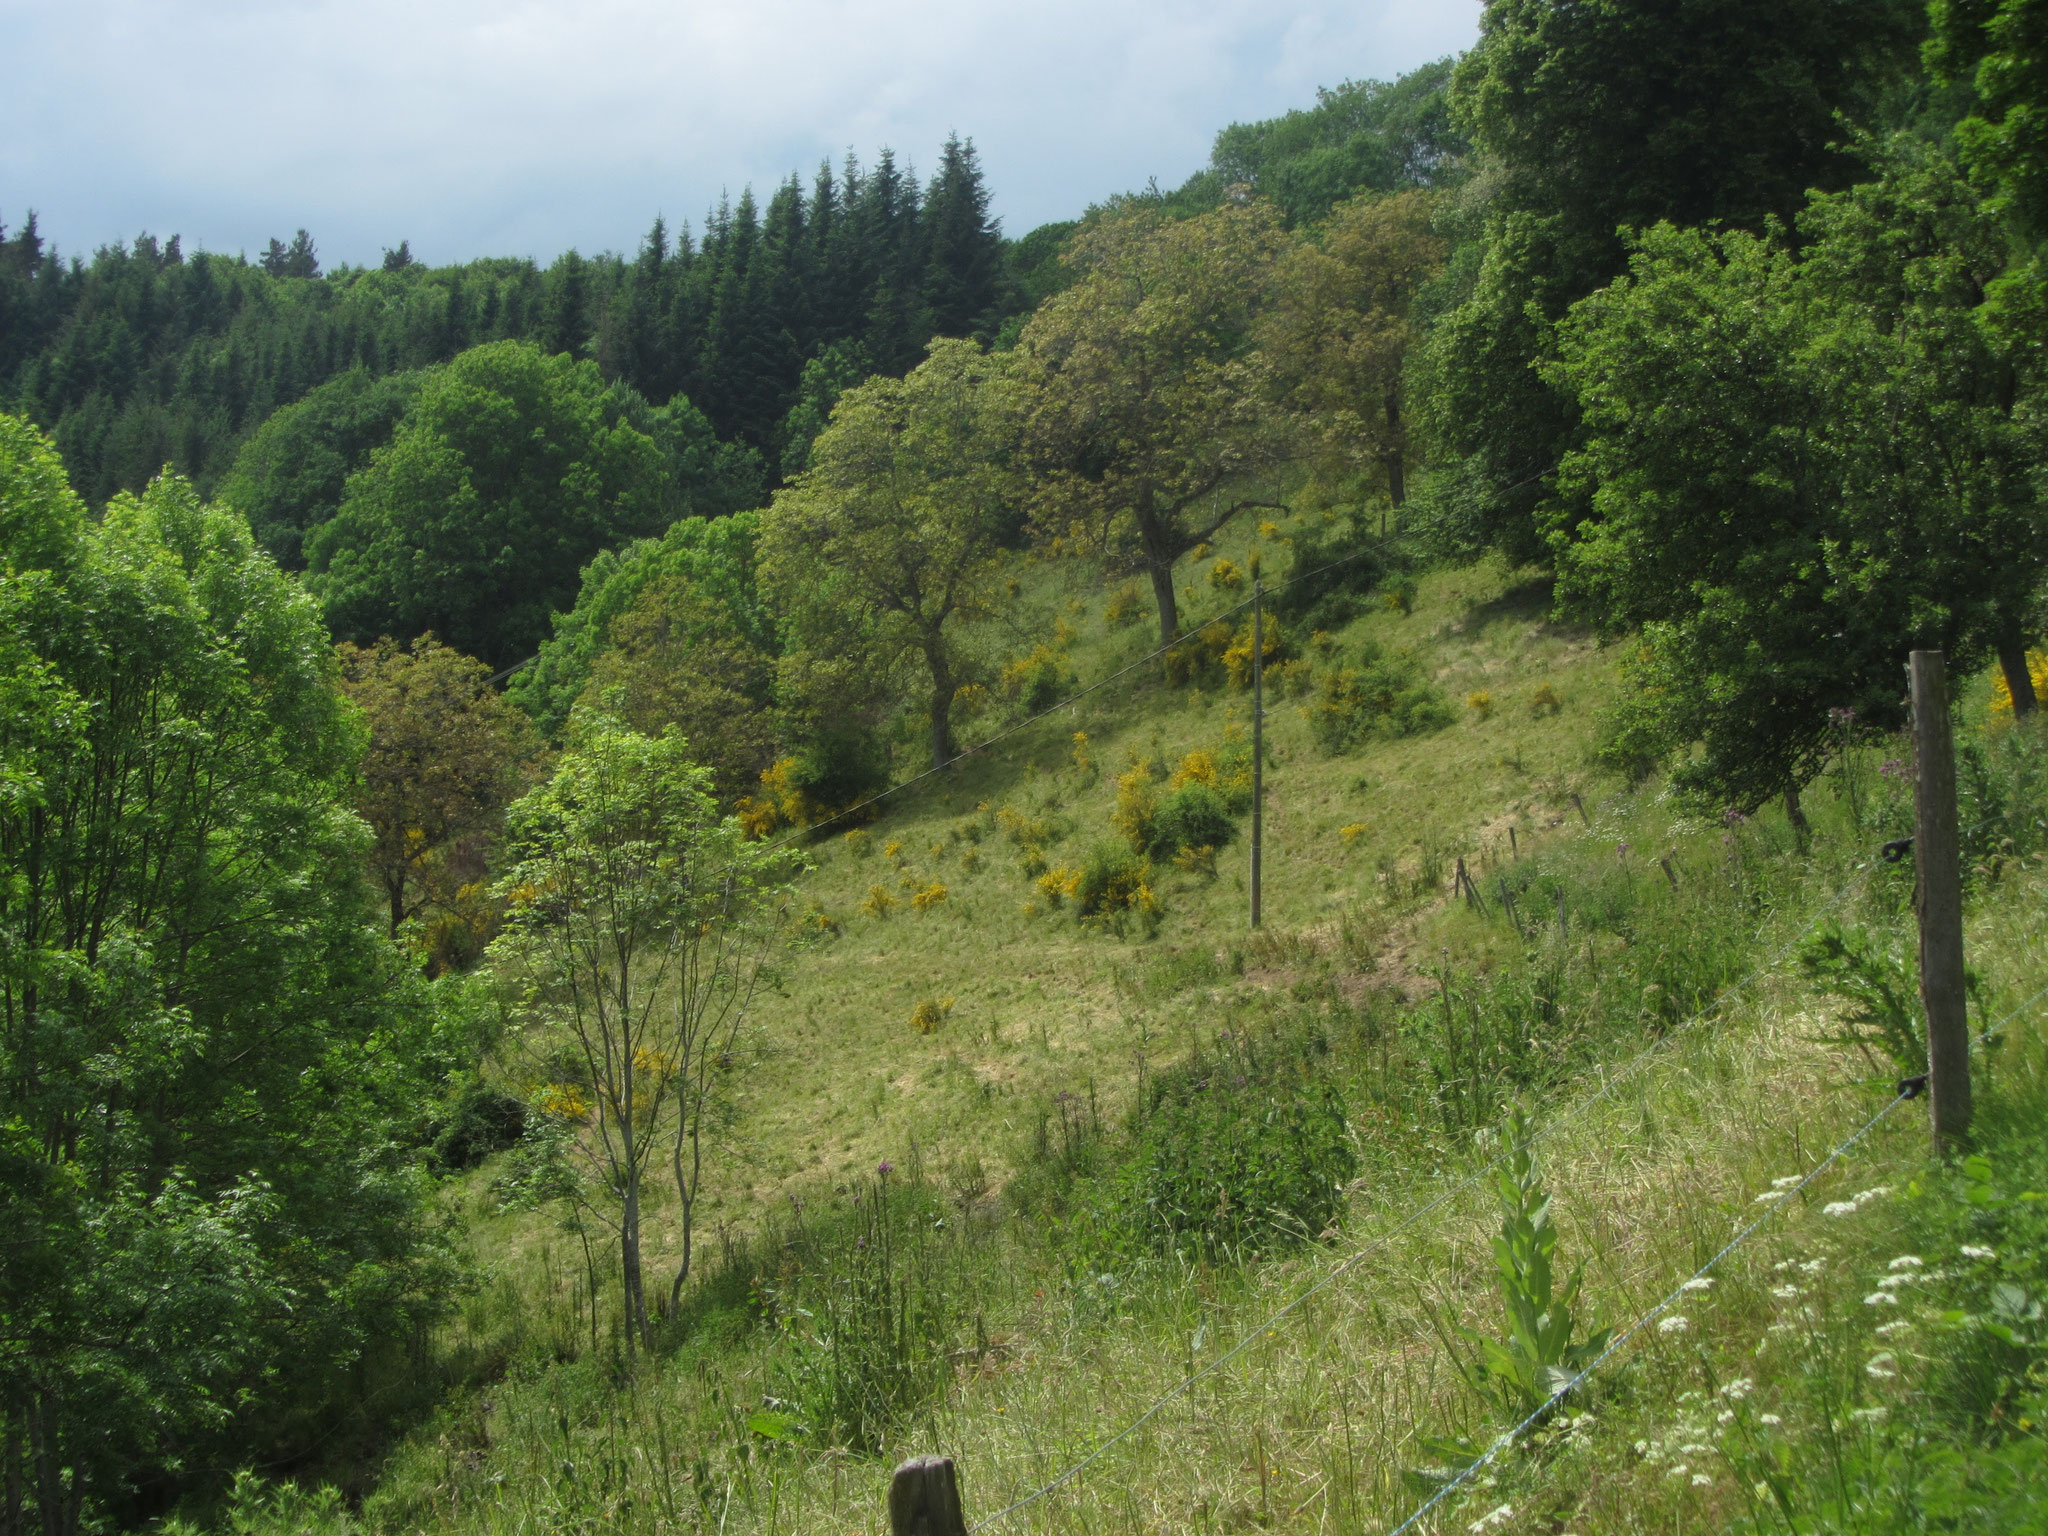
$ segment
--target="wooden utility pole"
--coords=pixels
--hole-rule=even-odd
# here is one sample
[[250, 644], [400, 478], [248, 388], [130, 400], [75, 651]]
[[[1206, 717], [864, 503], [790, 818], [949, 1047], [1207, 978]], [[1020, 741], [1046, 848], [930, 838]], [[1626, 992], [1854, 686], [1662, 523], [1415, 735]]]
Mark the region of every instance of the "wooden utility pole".
[[1262, 897], [1263, 707], [1263, 651], [1262, 582], [1255, 578], [1253, 601], [1252, 681], [1254, 698], [1250, 873], [1249, 886], [1249, 926], [1255, 930], [1260, 926]]
[[1965, 985], [1955, 768], [1944, 654], [1937, 650], [1914, 650], [1909, 665], [1915, 749], [1915, 852], [1918, 892], [1920, 986], [1928, 1033], [1929, 1091], [1933, 1137], [1937, 1154], [1952, 1151], [1966, 1144], [1971, 1118], [1971, 1093]]
[[888, 1501], [891, 1536], [965, 1536], [964, 1515], [952, 1458], [926, 1455], [912, 1458], [902, 1463], [893, 1474]]

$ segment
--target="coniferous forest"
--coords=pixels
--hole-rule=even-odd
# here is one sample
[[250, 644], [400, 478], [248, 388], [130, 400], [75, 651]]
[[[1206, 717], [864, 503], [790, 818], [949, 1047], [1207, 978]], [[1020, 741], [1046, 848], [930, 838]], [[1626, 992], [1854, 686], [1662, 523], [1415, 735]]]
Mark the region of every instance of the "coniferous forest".
[[[1389, 81], [1347, 78], [1278, 118], [1222, 126], [1204, 167], [1008, 232], [970, 138], [949, 137], [928, 176], [886, 147], [650, 228], [636, 251], [433, 263], [401, 237], [376, 267], [327, 266], [307, 229], [231, 256], [153, 232], [85, 254], [52, 247], [26, 205], [0, 231], [0, 1536], [882, 1530], [891, 1467], [926, 1450], [956, 1457], [968, 1515], [1034, 1531], [1908, 1532], [2040, 1529], [2048, 1513], [2048, 462], [2048, 0], [1487, 0], [1472, 48]], [[1921, 946], [1939, 839], [1906, 667], [1939, 652], [1953, 768], [1964, 965], [1952, 987]], [[1967, 1124], [1930, 1149], [1925, 1077], [1955, 1037]]]

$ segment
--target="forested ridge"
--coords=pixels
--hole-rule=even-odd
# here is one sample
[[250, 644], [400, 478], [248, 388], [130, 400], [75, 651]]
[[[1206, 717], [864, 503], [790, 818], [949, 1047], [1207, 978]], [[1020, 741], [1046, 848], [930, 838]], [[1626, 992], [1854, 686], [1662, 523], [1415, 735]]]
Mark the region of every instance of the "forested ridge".
[[[886, 151], [721, 203], [698, 230], [657, 219], [635, 253], [322, 268], [306, 230], [247, 260], [148, 235], [77, 258], [47, 249], [32, 214], [0, 238], [0, 1532], [839, 1530], [873, 1524], [890, 1462], [930, 1447], [961, 1456], [975, 1515], [1020, 1498], [1044, 1531], [1268, 1526], [1384, 1532], [1440, 1494], [1448, 1531], [2025, 1529], [2048, 1505], [2048, 1148], [2041, 1136], [2048, 905], [2048, 302], [2043, 0], [1489, 1], [1469, 52], [1218, 133], [1207, 166], [1006, 239], [969, 139], [949, 139], [927, 180]], [[1928, 1061], [1912, 939], [1914, 784], [1903, 661], [1931, 648], [1953, 681], [1979, 1119], [1971, 1158], [1931, 1159], [1894, 1096]], [[1754, 1240], [1760, 1202], [1860, 1180]], [[1244, 850], [1262, 827], [1265, 920], [1247, 932]]]

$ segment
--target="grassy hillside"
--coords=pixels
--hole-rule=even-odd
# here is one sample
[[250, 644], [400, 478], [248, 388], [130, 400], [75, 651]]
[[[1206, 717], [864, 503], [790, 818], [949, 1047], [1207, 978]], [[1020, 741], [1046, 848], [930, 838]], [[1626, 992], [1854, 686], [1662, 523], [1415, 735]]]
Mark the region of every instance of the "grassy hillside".
[[[870, 823], [814, 842], [800, 931], [732, 1074], [732, 1118], [699, 1220], [700, 1271], [657, 1359], [623, 1371], [599, 1239], [540, 1202], [532, 1151], [505, 1153], [448, 1188], [469, 1219], [476, 1284], [444, 1340], [451, 1394], [348, 1501], [247, 1485], [236, 1529], [880, 1531], [886, 1470], [901, 1453], [934, 1448], [960, 1458], [971, 1520], [998, 1510], [1101, 1451], [1074, 1480], [1009, 1518], [1013, 1530], [1389, 1530], [1425, 1497], [1450, 1437], [1483, 1447], [1505, 1422], [1459, 1371], [1460, 1325], [1499, 1335], [1491, 1181], [1505, 1102], [1532, 1106], [1566, 1269], [1584, 1263], [1587, 1326], [1625, 1326], [1746, 1225], [1775, 1180], [1805, 1173], [1890, 1099], [1891, 1067], [1836, 1039], [1844, 1009], [1802, 980], [1794, 946], [1828, 922], [1903, 943], [1911, 874], [1872, 855], [1911, 815], [1891, 743], [1859, 746], [1809, 799], [1809, 847], [1775, 815], [1706, 825], [1590, 766], [1613, 657], [1551, 620], [1541, 582], [1494, 566], [1432, 571], [1323, 635], [1285, 632], [1294, 663], [1270, 667], [1265, 929], [1246, 931], [1244, 817], [1213, 859], [1152, 857], [1145, 902], [1084, 921], [1067, 877], [1109, 846], [1134, 761], [1168, 772], [1207, 751], [1229, 776], [1249, 703], [1225, 674], [1175, 687], [1151, 665], [887, 800]], [[1685, 1299], [1682, 1327], [1649, 1327], [1553, 1420], [1423, 1528], [1669, 1532], [1732, 1528], [1889, 1529], [1873, 1512], [2025, 1493], [2042, 1453], [2030, 1416], [1992, 1453], [1942, 1461], [2033, 1392], [2027, 1344], [1969, 1343], [2001, 1260], [1964, 1258], [1962, 1244], [2012, 1254], [2024, 1314], [2031, 1250], [1969, 1224], [2022, 1218], [2048, 1058], [2026, 999], [2046, 982], [2038, 736], [1988, 728], [1982, 696], [1967, 703], [1976, 852], [1971, 951], [2001, 1043], [1986, 1052], [1985, 1178], [1927, 1171], [1922, 1108], [1901, 1106]], [[1345, 1111], [1343, 1190], [1321, 1231], [1162, 1242], [1155, 1222], [1163, 1169], [1261, 1131], [1178, 1091], [1234, 1080], [1294, 1105], [1334, 1091]], [[1114, 587], [1037, 563], [1017, 571], [1035, 622], [989, 643], [1011, 661], [1051, 639], [1055, 673], [1093, 683], [1151, 649], [1150, 624], [1109, 622]], [[1434, 686], [1448, 724], [1331, 754], [1310, 727], [1330, 677], [1373, 656]], [[1217, 550], [1186, 576], [1199, 621], [1242, 597], [1205, 580], [1216, 558], [1247, 566], [1245, 545]], [[546, 1080], [549, 1040], [508, 1040], [501, 1071], [522, 1088]], [[674, 1213], [656, 1211], [650, 1259], [658, 1277], [676, 1262]], [[980, 740], [1025, 708], [996, 691]], [[1257, 535], [1270, 567], [1305, 524]], [[1462, 857], [1481, 901], [1450, 894]], [[1197, 1377], [1127, 1439], [1109, 1438]]]

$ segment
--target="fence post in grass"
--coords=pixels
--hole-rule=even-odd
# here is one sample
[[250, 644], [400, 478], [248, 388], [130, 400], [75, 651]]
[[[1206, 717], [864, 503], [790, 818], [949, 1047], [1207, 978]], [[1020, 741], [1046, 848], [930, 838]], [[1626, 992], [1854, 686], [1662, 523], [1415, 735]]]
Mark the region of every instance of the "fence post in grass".
[[1262, 899], [1263, 709], [1263, 637], [1262, 582], [1255, 578], [1253, 600], [1252, 673], [1253, 695], [1253, 744], [1250, 866], [1249, 875], [1249, 927], [1254, 930], [1260, 927]]
[[1915, 751], [1915, 852], [1918, 893], [1920, 987], [1928, 1029], [1930, 1109], [1936, 1153], [1952, 1151], [1966, 1143], [1972, 1115], [1964, 965], [1955, 766], [1943, 651], [1914, 650], [1909, 665]]
[[966, 1527], [952, 1458], [927, 1455], [907, 1459], [894, 1471], [888, 1498], [888, 1508], [891, 1536], [966, 1536]]

